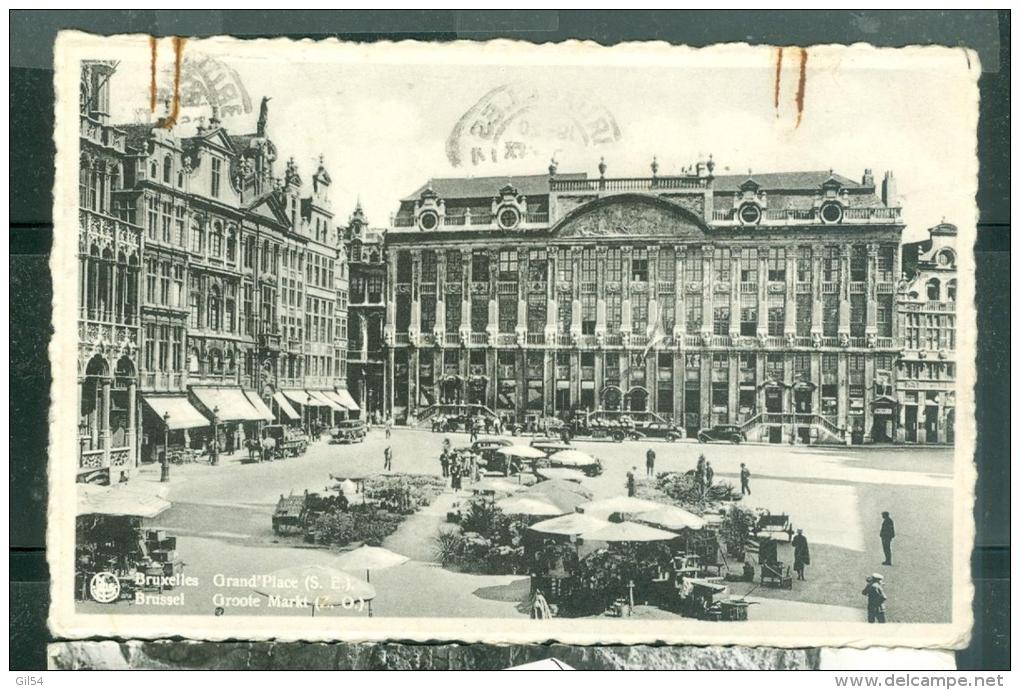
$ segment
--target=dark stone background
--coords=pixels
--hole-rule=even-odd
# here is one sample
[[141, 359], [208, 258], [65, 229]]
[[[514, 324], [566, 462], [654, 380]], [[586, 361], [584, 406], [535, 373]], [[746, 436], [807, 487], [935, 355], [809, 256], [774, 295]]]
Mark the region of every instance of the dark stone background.
[[[960, 669], [1009, 669], [1010, 632], [1009, 445], [1009, 153], [1010, 11], [685, 11], [657, 12], [539, 11], [309, 11], [131, 10], [101, 11], [19, 10], [10, 12], [10, 240], [10, 520], [9, 649], [11, 670], [46, 668], [48, 577], [45, 559], [46, 447], [49, 371], [46, 350], [50, 333], [49, 307], [52, 291], [47, 259], [52, 235], [53, 128], [52, 45], [58, 29], [73, 28], [107, 34], [132, 32], [192, 36], [226, 33], [244, 37], [275, 35], [317, 38], [332, 36], [364, 41], [412, 39], [436, 41], [501, 37], [542, 42], [584, 37], [608, 45], [627, 40], [660, 40], [697, 46], [726, 41], [788, 45], [865, 42], [891, 46], [930, 44], [969, 46], [978, 51], [982, 63], [979, 147], [981, 163], [978, 197], [980, 216], [976, 249], [979, 338], [976, 407], [978, 430], [977, 538], [973, 558], [975, 628], [970, 647], [956, 654]], [[111, 643], [91, 643], [103, 652], [76, 647], [81, 660], [103, 658], [113, 646], [128, 664], [167, 660], [247, 659], [253, 650], [272, 652], [272, 659], [345, 668], [355, 662], [383, 667], [433, 663], [445, 667], [496, 667], [554, 656], [579, 667], [683, 667], [715, 660], [729, 667], [810, 667], [814, 652], [723, 648], [572, 648], [556, 646], [298, 645], [263, 647], [246, 643]], [[918, 95], [937, 103], [937, 94]]]

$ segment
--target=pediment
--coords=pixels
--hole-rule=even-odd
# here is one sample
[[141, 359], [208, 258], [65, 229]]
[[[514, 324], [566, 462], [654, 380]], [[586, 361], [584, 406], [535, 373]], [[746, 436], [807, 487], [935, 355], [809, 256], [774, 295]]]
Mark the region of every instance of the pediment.
[[705, 225], [697, 214], [681, 205], [658, 197], [634, 194], [606, 197], [578, 207], [558, 222], [551, 233], [558, 237], [576, 237], [581, 238], [622, 236], [656, 237], [686, 240], [698, 240], [705, 237]]
[[253, 215], [276, 223], [286, 227], [290, 227], [290, 220], [287, 215], [280, 202], [275, 196], [270, 194], [263, 197], [252, 204], [249, 208], [249, 212]]

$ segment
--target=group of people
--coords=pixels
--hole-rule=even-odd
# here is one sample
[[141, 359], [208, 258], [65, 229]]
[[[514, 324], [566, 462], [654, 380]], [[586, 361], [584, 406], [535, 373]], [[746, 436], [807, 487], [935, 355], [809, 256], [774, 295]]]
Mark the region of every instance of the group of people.
[[481, 467], [478, 456], [473, 453], [452, 449], [449, 437], [443, 440], [443, 446], [440, 456], [440, 461], [442, 476], [450, 478], [450, 487], [456, 491], [461, 489], [464, 476], [470, 477], [473, 482], [479, 481], [481, 476]]

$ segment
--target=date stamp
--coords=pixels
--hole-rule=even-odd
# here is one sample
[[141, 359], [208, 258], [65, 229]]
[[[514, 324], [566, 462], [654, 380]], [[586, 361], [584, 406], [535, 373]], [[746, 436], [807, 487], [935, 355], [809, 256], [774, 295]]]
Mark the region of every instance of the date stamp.
[[490, 90], [460, 118], [447, 139], [446, 150], [448, 159], [454, 167], [496, 165], [532, 157], [547, 158], [562, 150], [596, 148], [616, 143], [623, 137], [620, 127], [612, 113], [602, 104], [583, 94], [518, 84], [506, 84]]

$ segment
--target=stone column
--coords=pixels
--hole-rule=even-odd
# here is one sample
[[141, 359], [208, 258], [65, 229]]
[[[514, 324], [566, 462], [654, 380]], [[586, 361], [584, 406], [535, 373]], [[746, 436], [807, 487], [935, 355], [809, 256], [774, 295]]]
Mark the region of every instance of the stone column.
[[489, 342], [490, 346], [495, 346], [496, 335], [499, 331], [498, 308], [498, 269], [499, 253], [497, 249], [489, 248], [489, 294], [488, 325], [487, 330], [489, 334]]
[[436, 342], [441, 345], [445, 345], [445, 267], [446, 261], [445, 250], [436, 250], [436, 305], [435, 322], [433, 330], [436, 337]]
[[810, 380], [815, 386], [812, 391], [811, 398], [812, 413], [816, 415], [821, 415], [821, 387], [822, 375], [821, 366], [822, 354], [815, 352], [810, 355]]
[[630, 282], [632, 271], [632, 246], [628, 245], [621, 248], [622, 265], [621, 296], [621, 332], [626, 333], [632, 333], [632, 308], [631, 299]]
[[555, 350], [551, 348], [546, 348], [543, 352], [543, 414], [550, 416], [555, 416], [555, 395], [556, 391], [555, 360]]
[[839, 303], [839, 318], [838, 333], [841, 339], [845, 336], [849, 338], [850, 328], [850, 261], [851, 245], [843, 243], [840, 247]]
[[[572, 283], [570, 295], [572, 307], [571, 312], [571, 334], [577, 336], [581, 334], [582, 326], [582, 319], [580, 295], [581, 281], [581, 257], [583, 249], [581, 246], [571, 246], [569, 259], [572, 263]], [[575, 401], [579, 399], [572, 394], [572, 397]]]
[[[869, 441], [874, 422], [873, 408], [868, 394], [873, 390], [873, 383], [875, 380], [875, 358], [874, 354], [869, 352], [865, 357], [864, 386], [864, 420], [863, 437], [862, 441], [866, 443]], [[941, 436], [943, 431], [940, 417], [939, 435]]]
[[112, 384], [112, 380], [109, 377], [102, 379], [102, 404], [100, 412], [99, 428], [100, 432], [100, 445], [104, 452], [104, 460], [105, 466], [109, 466], [109, 455], [111, 439], [110, 426], [110, 415]]
[[680, 426], [684, 426], [684, 409], [685, 371], [685, 353], [678, 350], [675, 354], [673, 360], [673, 405], [674, 407], [673, 418]]
[[139, 450], [137, 442], [136, 417], [137, 413], [136, 390], [136, 383], [135, 379], [131, 379], [128, 384], [127, 397], [127, 408], [128, 412], [127, 427], [127, 444], [134, 459], [136, 468], [139, 463]]
[[[646, 332], [652, 328], [658, 321], [659, 317], [658, 274], [659, 247], [656, 245], [648, 248], [648, 274], [647, 278], [648, 294], [647, 300], [648, 320], [648, 326]], [[649, 409], [653, 409], [650, 404]]]
[[384, 384], [386, 391], [385, 411], [389, 414], [394, 414], [395, 400], [395, 353], [394, 348], [388, 346], [387, 351], [386, 371], [384, 373]]
[[[877, 337], [877, 317], [878, 295], [877, 289], [878, 275], [878, 261], [879, 245], [875, 243], [868, 243], [867, 248], [867, 272], [866, 295], [866, 317], [865, 336], [871, 338]], [[870, 423], [866, 427], [866, 431], [871, 429]]]
[[730, 308], [730, 323], [729, 334], [731, 341], [731, 345], [738, 341], [740, 334], [741, 312], [740, 271], [740, 252], [739, 248], [733, 248], [731, 255]]
[[758, 301], [758, 320], [756, 334], [759, 338], [767, 335], [768, 329], [768, 259], [766, 246], [759, 246], [757, 259], [758, 263], [758, 281], [757, 285]]
[[[473, 247], [466, 247], [461, 250], [462, 274], [461, 297], [461, 319], [458, 332], [470, 334], [471, 328], [472, 289], [473, 277]], [[464, 341], [470, 343], [470, 335]]]
[[701, 419], [698, 426], [704, 427], [711, 425], [712, 416], [711, 397], [711, 368], [712, 364], [711, 359], [711, 354], [703, 348], [701, 356], [701, 384], [700, 389], [701, 401]]
[[738, 423], [739, 415], [739, 354], [735, 351], [731, 350], [729, 353], [729, 363], [728, 380], [729, 386], [728, 397], [729, 423]]
[[[421, 250], [415, 249], [411, 249], [412, 263], [411, 302], [410, 329], [420, 335], [421, 327], [420, 291], [421, 287]], [[416, 381], [417, 373], [414, 377]]]
[[702, 288], [702, 322], [701, 333], [705, 336], [711, 337], [714, 330], [713, 299], [713, 266], [714, 246], [706, 244], [702, 246], [703, 279]]
[[527, 307], [527, 301], [529, 290], [529, 254], [527, 248], [521, 247], [517, 249], [518, 253], [518, 278], [517, 285], [518, 289], [517, 312], [517, 326], [515, 330], [516, 334], [526, 333], [528, 327], [527, 316], [528, 312]]
[[850, 446], [851, 440], [851, 430], [848, 424], [848, 363], [847, 356], [843, 351], [837, 355], [838, 359], [837, 371], [838, 369], [837, 384], [837, 426], [842, 429], [846, 429], [846, 444]]
[[784, 327], [784, 335], [788, 338], [796, 336], [797, 299], [796, 292], [796, 256], [797, 248], [796, 244], [785, 247], [786, 259], [786, 266], [785, 275], [786, 279], [785, 294]]
[[557, 280], [557, 269], [558, 253], [556, 247], [547, 247], [546, 252], [547, 263], [546, 282], [546, 306], [547, 314], [545, 332], [546, 347], [555, 347], [557, 343], [558, 321], [559, 312], [558, 307], [559, 296]]
[[822, 252], [824, 248], [815, 244], [811, 249], [811, 294], [812, 298], [811, 307], [811, 334], [813, 339], [818, 339], [822, 337], [823, 331], [822, 286]]
[[685, 286], [686, 279], [685, 272], [686, 245], [675, 245], [675, 275], [674, 298], [674, 326], [673, 333], [678, 347], [683, 345], [686, 331]]
[[607, 246], [596, 246], [597, 295], [596, 334], [605, 334], [607, 322], [606, 303], [606, 272]]

